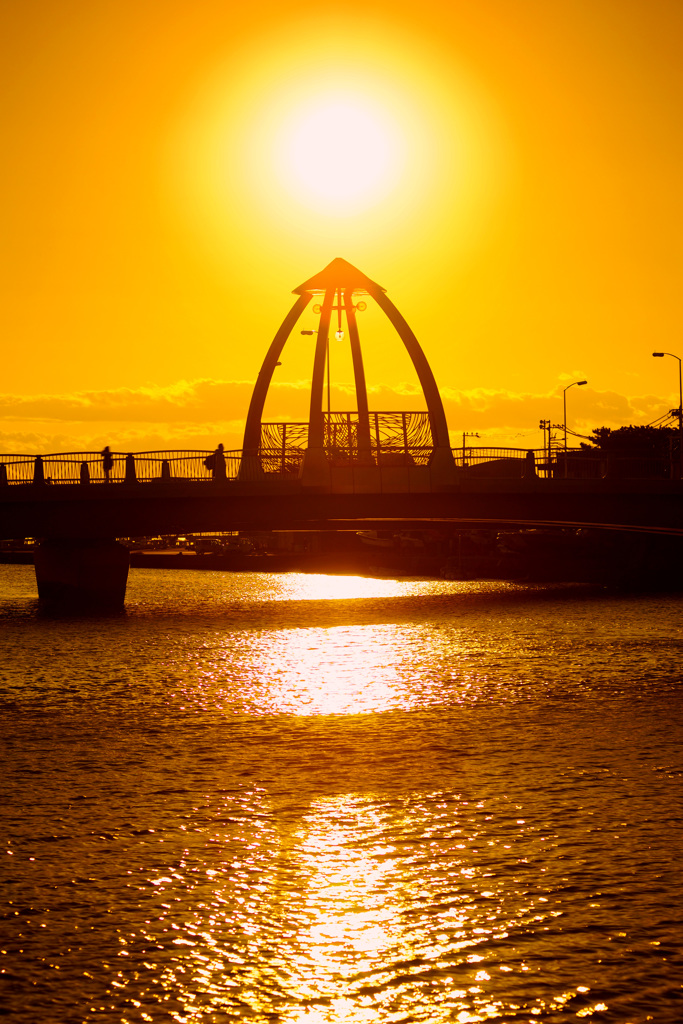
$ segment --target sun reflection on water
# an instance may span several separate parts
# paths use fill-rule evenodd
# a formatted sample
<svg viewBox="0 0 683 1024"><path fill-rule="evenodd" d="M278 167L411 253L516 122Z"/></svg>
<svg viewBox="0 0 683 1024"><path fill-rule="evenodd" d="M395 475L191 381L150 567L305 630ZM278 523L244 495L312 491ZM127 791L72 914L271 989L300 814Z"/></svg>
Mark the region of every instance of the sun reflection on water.
<svg viewBox="0 0 683 1024"><path fill-rule="evenodd" d="M204 835L188 836L188 845L175 871L156 871L149 881L160 896L159 917L150 912L142 935L121 937L121 968L114 986L139 992L140 971L160 980L164 996L156 1000L178 1024L206 1024L215 1019L276 1019L289 1024L359 1024L409 1019L426 1022L506 1020L518 1010L541 1017L585 995L577 1017L601 1011L605 1005L588 999L588 987L553 993L536 972L532 982L519 947L541 931L548 917L529 890L516 856L508 856L506 872L489 850L481 807L450 793L408 794L399 803L347 794L317 798L306 807L273 802L264 790L227 799L220 825ZM130 1001L138 1008L156 1003L149 989ZM516 825L523 841L525 825Z"/></svg>
<svg viewBox="0 0 683 1024"><path fill-rule="evenodd" d="M415 589L415 581L409 581L348 575L289 573L270 577L271 583L270 598L285 600L349 600L400 596ZM424 589L424 583L420 581L419 590Z"/></svg>
<svg viewBox="0 0 683 1024"><path fill-rule="evenodd" d="M26 620L12 633L24 657L13 708L8 785L24 797L7 836L14 879L6 923L17 929L16 948L26 954L10 984L19 1019L72 1019L75 1008L127 1024L146 1020L196 1024L232 1021L397 1024L528 1020L639 1019L643 998L667 1021L680 921L680 883L667 831L679 786L675 718L666 712L680 694L679 647L651 642L652 625L641 621L642 604L612 603L599 623L591 603L537 606L453 600L422 601L432 583L319 577L285 578L259 598L253 579L188 579L176 572L189 595L187 608L171 609L150 627L135 613L114 623L98 648L89 621L56 636L52 621L36 637L54 665L54 675L28 691L37 646L26 645ZM633 650L665 661L666 684L646 700L641 679L627 690ZM66 653L80 643L83 654L76 663L90 687L76 689ZM154 601L163 602L163 574L148 584ZM622 657L614 640L627 628L633 642ZM670 626L669 606L663 606L656 638ZM402 603L384 595L411 590L416 598ZM573 663L589 657L591 683ZM218 599L208 613L201 605L207 594ZM359 587L380 597L357 601ZM93 672L94 650L105 667Z"/></svg>
<svg viewBox="0 0 683 1024"><path fill-rule="evenodd" d="M263 678L260 689L263 706L270 711L300 715L323 714L355 714L410 707L411 697L400 670L403 653L401 639L395 626L377 627L350 626L344 627L291 630L271 636L268 654L268 678Z"/></svg>
<svg viewBox="0 0 683 1024"><path fill-rule="evenodd" d="M351 576L287 574L273 575L261 590L272 604L273 628L256 628L229 628L214 635L206 650L192 652L192 662L182 668L188 679L185 694L188 704L214 701L225 709L259 715L345 715L414 710L443 703L445 694L452 701L471 700L478 673L459 664L472 638L457 628L439 636L415 619L415 607L411 604L411 619L397 622L394 598L422 599L441 586L433 581L380 579ZM237 613L239 625L249 626L249 612L242 609ZM448 583L453 594L464 584ZM382 599L389 601L384 613ZM277 612L285 604L287 612Z"/></svg>

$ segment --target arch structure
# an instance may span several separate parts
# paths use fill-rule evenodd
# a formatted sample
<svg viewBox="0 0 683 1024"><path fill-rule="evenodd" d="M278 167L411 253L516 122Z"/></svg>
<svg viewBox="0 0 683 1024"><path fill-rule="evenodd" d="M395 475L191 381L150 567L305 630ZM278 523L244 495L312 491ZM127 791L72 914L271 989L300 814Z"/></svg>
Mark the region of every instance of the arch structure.
<svg viewBox="0 0 683 1024"><path fill-rule="evenodd" d="M337 491L430 490L452 487L456 474L444 409L432 370L411 328L383 289L342 258L336 258L320 272L295 289L296 300L278 330L265 357L252 394L245 427L240 478L253 480L265 475L297 476L304 487ZM387 316L405 347L417 374L427 407L424 412L374 412L369 409L357 314L367 307L366 298L372 299ZM314 299L313 312L319 316L317 331L303 332L316 335L308 424L262 422L268 390L285 345L304 311ZM340 341L348 334L354 377L357 409L351 412L332 412L329 403L329 342L331 330ZM327 410L324 403L327 370Z"/></svg>

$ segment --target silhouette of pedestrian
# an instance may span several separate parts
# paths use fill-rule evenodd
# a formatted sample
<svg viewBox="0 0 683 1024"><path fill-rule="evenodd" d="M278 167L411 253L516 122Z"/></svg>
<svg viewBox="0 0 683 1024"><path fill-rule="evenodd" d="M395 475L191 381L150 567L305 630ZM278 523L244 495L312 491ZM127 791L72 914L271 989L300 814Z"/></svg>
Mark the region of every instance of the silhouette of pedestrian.
<svg viewBox="0 0 683 1024"><path fill-rule="evenodd" d="M224 453L224 447L221 442L214 453L212 475L214 480L226 478L226 467Z"/></svg>
<svg viewBox="0 0 683 1024"><path fill-rule="evenodd" d="M213 480L226 478L226 468L223 443L221 443L213 453L204 459L204 466L211 471Z"/></svg>
<svg viewBox="0 0 683 1024"><path fill-rule="evenodd" d="M102 460L103 470L105 478L105 482L109 483L110 477L110 473L113 466L114 460L110 450L109 446L105 446L102 452Z"/></svg>

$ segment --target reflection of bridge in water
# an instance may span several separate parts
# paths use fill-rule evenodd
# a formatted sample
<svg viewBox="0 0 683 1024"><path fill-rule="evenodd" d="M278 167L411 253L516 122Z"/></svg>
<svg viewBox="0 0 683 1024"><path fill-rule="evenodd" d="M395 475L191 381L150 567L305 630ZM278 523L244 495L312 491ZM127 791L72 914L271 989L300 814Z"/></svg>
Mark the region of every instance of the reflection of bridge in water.
<svg viewBox="0 0 683 1024"><path fill-rule="evenodd" d="M412 331L383 290L343 260L337 260L296 290L297 299L271 344L258 376L247 417L243 446L239 452L163 452L115 455L106 481L101 454L79 453L37 456L0 455L0 538L35 537L43 540L35 555L40 596L59 598L79 593L122 601L128 565L128 553L113 538L175 533L244 530L351 530L397 526L408 530L441 523L444 529L485 524L601 526L683 534L681 467L657 462L607 461L577 453L545 453L503 449L451 448L443 405L430 367ZM415 367L427 407L422 411L375 412L369 408L357 318L371 297L395 327ZM265 423L262 418L267 393L282 350L304 310L317 295L323 300L312 308L318 316L309 415L307 423ZM356 395L356 410L336 413L329 408L329 337L332 330L340 343L348 334ZM328 409L323 409L328 371Z"/></svg>

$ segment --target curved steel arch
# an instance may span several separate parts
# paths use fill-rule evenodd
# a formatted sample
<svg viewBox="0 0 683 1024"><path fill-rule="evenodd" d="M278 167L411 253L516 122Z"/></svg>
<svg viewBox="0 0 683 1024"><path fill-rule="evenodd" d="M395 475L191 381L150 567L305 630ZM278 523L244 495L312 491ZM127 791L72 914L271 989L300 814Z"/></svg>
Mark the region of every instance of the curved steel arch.
<svg viewBox="0 0 683 1024"><path fill-rule="evenodd" d="M252 395L246 421L243 443L243 456L256 458L260 444L261 421L267 395L277 363L287 340L302 313L312 298L312 294L304 294L299 296L283 321L270 346L260 369Z"/></svg>
<svg viewBox="0 0 683 1024"><path fill-rule="evenodd" d="M274 371L285 344L304 310L316 293L323 296L314 357L309 413L308 439L303 476L313 483L324 482L327 466L324 445L323 392L329 330L335 295L345 302L359 418L359 450L370 450L367 389L358 330L352 299L355 294L366 294L373 298L396 330L407 351L418 377L425 399L432 433L433 453L430 465L440 485L454 482L455 471L444 408L432 370L415 335L384 289L342 258L336 258L321 271L294 290L298 298L283 321L271 344L261 367L250 402L243 441L244 457L251 465L258 456L263 409Z"/></svg>

